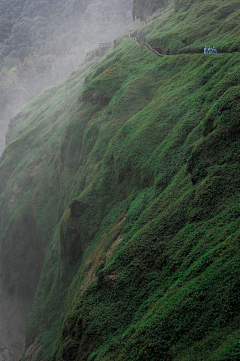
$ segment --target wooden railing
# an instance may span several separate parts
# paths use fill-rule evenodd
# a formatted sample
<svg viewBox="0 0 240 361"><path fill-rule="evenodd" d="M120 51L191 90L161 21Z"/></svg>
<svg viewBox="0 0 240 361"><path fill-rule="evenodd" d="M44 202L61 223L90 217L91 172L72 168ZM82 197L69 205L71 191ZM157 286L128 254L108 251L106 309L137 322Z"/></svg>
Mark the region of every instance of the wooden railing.
<svg viewBox="0 0 240 361"><path fill-rule="evenodd" d="M152 48L149 44L144 42L145 43L138 42L136 35L137 33L136 31L133 33L129 34L129 37L132 37L136 43L136 44L140 45L144 45L148 46L149 49L153 52L160 57L161 57L165 56L163 55L156 50L157 49Z"/></svg>
<svg viewBox="0 0 240 361"><path fill-rule="evenodd" d="M108 42L104 43L99 43L99 48L106 48L104 49L109 48L107 49L111 48L113 43L111 42Z"/></svg>

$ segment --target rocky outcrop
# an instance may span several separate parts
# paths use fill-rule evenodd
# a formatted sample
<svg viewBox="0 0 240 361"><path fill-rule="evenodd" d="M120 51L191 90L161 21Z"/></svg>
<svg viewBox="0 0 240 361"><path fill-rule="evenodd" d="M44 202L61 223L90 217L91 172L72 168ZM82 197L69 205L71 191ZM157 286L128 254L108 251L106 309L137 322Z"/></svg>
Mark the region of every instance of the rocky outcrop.
<svg viewBox="0 0 240 361"><path fill-rule="evenodd" d="M36 357L39 350L40 350L41 346L40 341L39 343L37 336L33 343L29 346L24 355L23 361L34 361Z"/></svg>

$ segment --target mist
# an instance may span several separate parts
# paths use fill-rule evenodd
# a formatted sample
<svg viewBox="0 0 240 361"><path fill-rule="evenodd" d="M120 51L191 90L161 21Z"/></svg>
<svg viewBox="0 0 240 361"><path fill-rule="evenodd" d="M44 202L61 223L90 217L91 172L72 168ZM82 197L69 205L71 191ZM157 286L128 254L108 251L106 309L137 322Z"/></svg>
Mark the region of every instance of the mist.
<svg viewBox="0 0 240 361"><path fill-rule="evenodd" d="M0 19L0 127L0 156L6 147L6 135L10 119L15 115L36 96L45 89L67 77L84 59L87 52L98 47L100 42L111 42L127 28L132 28L137 24L132 22L132 0L123 0L121 4L114 0L76 0L60 1L54 4L48 0L40 2L36 0L26 0L22 2L22 6L16 6L16 0L11 0L5 9L0 3L1 14ZM99 56L104 55L99 52Z"/></svg>
<svg viewBox="0 0 240 361"><path fill-rule="evenodd" d="M0 145L0 155L4 152L8 138L7 133L10 120L28 103L41 92L52 85L58 83L66 77L82 63L86 55L90 50L98 48L100 42L111 42L119 35L127 29L131 29L137 24L132 22L132 0L123 0L120 6L115 0L60 0L56 3L49 0L27 0L19 2L15 0L11 0L7 3L0 3ZM0 361L7 361L18 360L24 349L24 337L27 315L31 307L32 298L25 302L16 295L6 295L1 288L1 278L0 280ZM100 58L104 54L99 51L93 51L93 56Z"/></svg>

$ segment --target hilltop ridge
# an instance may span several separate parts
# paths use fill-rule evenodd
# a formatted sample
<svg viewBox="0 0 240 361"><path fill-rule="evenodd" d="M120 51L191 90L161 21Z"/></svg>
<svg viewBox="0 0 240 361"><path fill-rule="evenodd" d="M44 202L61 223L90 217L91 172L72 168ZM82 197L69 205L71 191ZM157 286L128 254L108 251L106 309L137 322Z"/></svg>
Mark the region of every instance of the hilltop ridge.
<svg viewBox="0 0 240 361"><path fill-rule="evenodd" d="M240 274L239 259L240 216L239 197L239 156L240 92L239 81L240 55L238 51L240 4L234 0L228 2L218 1L169 1L164 4L160 1L145 3L135 0L134 7L135 16L147 18L137 30L137 38L165 51L168 47L175 56L158 57L146 47L139 45L126 33L115 39L113 49L100 59L96 57L96 51L88 54L81 66L66 79L43 92L11 120L7 136L8 144L0 160L1 284L11 309L11 297L29 301L24 350L22 361L160 360L189 361L195 360L222 361L237 360L239 353L239 324L240 314L239 291ZM209 41L219 49L219 54L203 54L203 46ZM207 23L209 10L213 21ZM25 313L21 325L26 321ZM181 42L186 38L187 45Z"/></svg>

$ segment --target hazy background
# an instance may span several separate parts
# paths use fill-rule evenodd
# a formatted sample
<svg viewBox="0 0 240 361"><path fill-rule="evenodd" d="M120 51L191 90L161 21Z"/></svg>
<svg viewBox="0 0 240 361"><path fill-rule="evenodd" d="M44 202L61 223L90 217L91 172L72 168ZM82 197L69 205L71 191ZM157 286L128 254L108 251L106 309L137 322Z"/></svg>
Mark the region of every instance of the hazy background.
<svg viewBox="0 0 240 361"><path fill-rule="evenodd" d="M44 89L62 80L82 62L87 52L99 46L99 42L110 42L126 29L131 29L137 24L132 22L132 0L126 0L4 0L0 0L0 156L5 148L5 136L10 119L17 113L32 99ZM0 282L0 296L1 300L0 315L0 361L8 361L17 360L24 344L24 332L29 305L16 297L9 298L2 290ZM94 51L92 56L101 56Z"/></svg>
<svg viewBox="0 0 240 361"><path fill-rule="evenodd" d="M110 42L127 28L132 28L135 24L132 20L132 0L124 0L120 1L114 0L0 0L0 155L5 147L5 136L10 118L20 111L26 104L44 89L63 79L83 61L86 52L99 46L99 42Z"/></svg>

